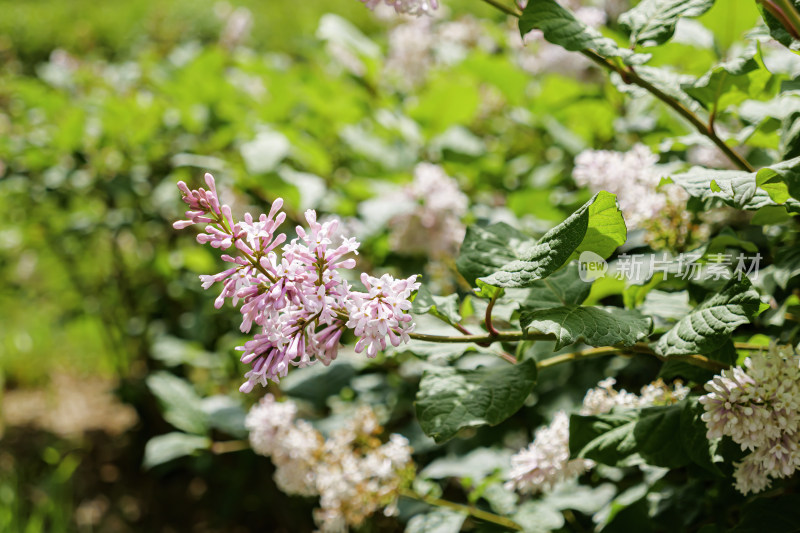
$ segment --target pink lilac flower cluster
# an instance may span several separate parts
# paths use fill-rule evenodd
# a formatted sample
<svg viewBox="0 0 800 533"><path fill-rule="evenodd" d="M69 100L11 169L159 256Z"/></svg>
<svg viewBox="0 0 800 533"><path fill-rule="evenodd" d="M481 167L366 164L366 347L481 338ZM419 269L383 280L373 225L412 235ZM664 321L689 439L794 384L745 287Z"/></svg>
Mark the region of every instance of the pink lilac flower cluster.
<svg viewBox="0 0 800 533"><path fill-rule="evenodd" d="M184 182L177 183L188 208L186 219L173 223L177 230L196 224L206 224L197 238L198 242L223 250L234 249L237 255L222 254L221 259L232 266L217 274L200 276L204 290L218 283L223 286L214 306L219 309L228 298L235 307L241 302L242 321L240 328L244 334L256 329L253 338L237 349L244 351L240 361L251 366L240 389L249 393L258 382L265 387L270 379L275 382L286 375L290 366L306 366L318 361L326 365L336 358L340 339L345 329L351 328L359 339L355 350L360 353L366 349L369 358L386 348L386 338L394 346L407 341L414 326L407 312L411 306L409 298L419 286L415 276L397 280L386 274L379 279L362 274L361 278L368 292L355 292L344 278L342 272L355 267L355 260L347 254L357 254L359 243L353 238L339 237L340 243L334 244L339 221L318 222L315 211L309 210L304 214L309 228L296 227L297 238L286 244L286 234L277 232L287 216L280 210L284 202L280 198L273 202L269 213L254 217L247 212L242 221L234 222L229 205L220 204L212 174L205 174L207 189L190 190Z"/></svg>
<svg viewBox="0 0 800 533"><path fill-rule="evenodd" d="M398 14L418 15L428 14L440 7L438 0L382 0L386 5L393 7ZM371 10L383 2L380 0L359 0L363 3Z"/></svg>
<svg viewBox="0 0 800 533"><path fill-rule="evenodd" d="M708 427L707 438L712 439L729 436L743 449L752 452L734 466L735 488L744 494L760 492L770 486L773 478L783 478L793 475L800 467L800 359L791 346L782 347L772 346L768 352L746 358L744 368L738 367L724 371L706 384L705 388L708 393L699 399L706 409L702 417Z"/></svg>

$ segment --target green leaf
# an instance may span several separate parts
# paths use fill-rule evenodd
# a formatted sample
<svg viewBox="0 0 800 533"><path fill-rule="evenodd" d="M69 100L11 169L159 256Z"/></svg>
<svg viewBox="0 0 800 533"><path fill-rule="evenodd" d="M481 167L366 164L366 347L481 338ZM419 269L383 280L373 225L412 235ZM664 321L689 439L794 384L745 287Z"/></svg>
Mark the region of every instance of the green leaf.
<svg viewBox="0 0 800 533"><path fill-rule="evenodd" d="M634 409L620 410L605 414L584 416L573 414L570 419L570 451L573 456L590 459L603 464L614 466L623 466L635 464L640 458L651 465L672 468L677 468L688 464L690 459L683 447L675 444L675 436L680 434L682 405L649 407L641 410Z"/></svg>
<svg viewBox="0 0 800 533"><path fill-rule="evenodd" d="M466 514L445 509L438 509L428 513L414 516L409 520L404 533L458 533L461 529L464 522L467 516Z"/></svg>
<svg viewBox="0 0 800 533"><path fill-rule="evenodd" d="M664 280L664 275L662 272L658 272L646 283L641 285L633 284L626 287L623 293L623 299L625 307L629 309L635 309L643 304L648 293L657 287Z"/></svg>
<svg viewBox="0 0 800 533"><path fill-rule="evenodd" d="M158 398L163 410L164 419L175 427L188 433L205 434L208 429L208 416L202 409L201 400L190 383L167 372L159 372L149 376L146 381L147 385L153 394Z"/></svg>
<svg viewBox="0 0 800 533"><path fill-rule="evenodd" d="M712 473L720 476L724 475L716 463L723 458L717 456L716 451L718 440L713 442L707 438L707 424L701 419L705 409L694 396L683 403L680 420L680 435L681 444L686 451L692 461Z"/></svg>
<svg viewBox="0 0 800 533"><path fill-rule="evenodd" d="M506 448L496 448L477 448L466 453L451 453L446 456L437 458L431 462L418 474L418 478L431 479L444 479L449 477L458 478L469 478L474 482L481 482L490 475L508 469L512 452Z"/></svg>
<svg viewBox="0 0 800 533"><path fill-rule="evenodd" d="M523 527L523 533L549 533L553 531L559 530L564 527L565 520L563 514L542 502L534 500L530 500L521 504L516 512L511 518L516 522Z"/></svg>
<svg viewBox="0 0 800 533"><path fill-rule="evenodd" d="M477 226L468 226L456 264L459 271L470 284L474 285L477 278L490 275L505 264L519 258L519 249L523 244L533 240L509 225L502 222L485 227Z"/></svg>
<svg viewBox="0 0 800 533"><path fill-rule="evenodd" d="M636 54L629 50L619 47L613 40L603 36L600 32L592 28L575 18L573 14L554 0L536 0L528 2L519 20L520 33L523 37L532 30L537 29L542 31L546 40L571 51L578 51L590 49L605 57L619 57L629 64L641 64L649 59L649 55Z"/></svg>
<svg viewBox="0 0 800 533"><path fill-rule="evenodd" d="M792 218L783 206L765 206L757 210L750 221L751 225L763 226L781 224Z"/></svg>
<svg viewBox="0 0 800 533"><path fill-rule="evenodd" d="M780 137L780 159L785 160L795 158L800 156L800 111L794 111L786 116L783 120Z"/></svg>
<svg viewBox="0 0 800 533"><path fill-rule="evenodd" d="M775 257L777 258L774 265L773 275L775 280L781 288L785 290L790 280L796 276L800 275L800 248L796 247L781 248L776 251Z"/></svg>
<svg viewBox="0 0 800 533"><path fill-rule="evenodd" d="M593 285L580 279L578 263L570 263L564 268L556 272L547 278L533 282L529 288L523 289L506 289L506 296L513 301L519 302L521 307L529 310L544 309L568 305L580 305L587 299Z"/></svg>
<svg viewBox="0 0 800 533"><path fill-rule="evenodd" d="M800 41L796 40L789 32L781 21L766 8L765 4L757 1L757 5L770 31L771 36L780 43L794 51L800 50ZM800 0L787 0L792 3L796 11L800 12Z"/></svg>
<svg viewBox="0 0 800 533"><path fill-rule="evenodd" d="M645 296L645 300L639 309L643 314L655 317L669 321L676 321L687 315L691 309L688 292L684 291L676 292L668 292L660 290L653 290Z"/></svg>
<svg viewBox="0 0 800 533"><path fill-rule="evenodd" d="M753 173L731 170L716 170L694 167L687 172L671 176L672 181L685 189L690 196L706 200L718 199L733 207L754 211L766 206L772 206L785 204L790 211L800 211L800 201L794 198L800 198L800 157L776 164Z"/></svg>
<svg viewBox="0 0 800 533"><path fill-rule="evenodd" d="M550 230L535 244L519 253L519 259L509 262L483 279L486 283L501 287L529 287L536 281L548 277L565 264L583 252L593 252L606 259L619 246L625 242L627 235L626 226L616 202L616 196L601 190L590 200L561 223Z"/></svg>
<svg viewBox="0 0 800 533"><path fill-rule="evenodd" d="M157 436L150 439L146 444L145 448L143 464L144 468L148 469L180 457L191 455L200 450L208 449L212 443L207 437L178 432L173 432L166 434Z"/></svg>
<svg viewBox="0 0 800 533"><path fill-rule="evenodd" d="M531 328L540 332L554 335L556 339L556 350L580 340L591 346L598 346L618 345L629 346L647 338L652 328L652 319L644 316L636 310L626 310L618 308L583 307L579 306L565 306L548 309L530 310L522 309L519 322L523 328Z"/></svg>
<svg viewBox="0 0 800 533"><path fill-rule="evenodd" d="M535 360L529 359L516 365L464 370L450 367L434 368L425 371L421 380L416 402L417 417L425 434L434 438L438 444L454 437L460 429L485 425L497 425L515 413L522 405L536 383L537 371Z"/></svg>
<svg viewBox="0 0 800 533"><path fill-rule="evenodd" d="M459 306L458 297L457 293L446 296L433 296L427 288L423 285L418 291L412 305L412 312L419 314L429 313L446 322L452 324L460 322L462 318L458 312Z"/></svg>
<svg viewBox="0 0 800 533"><path fill-rule="evenodd" d="M770 197L778 203L786 203L788 207L796 206L800 197L800 156L795 158L771 165L772 166L759 169L755 174L756 182L758 186L767 190L770 192ZM785 186L778 189L769 189L770 184L773 186L777 184L781 184ZM779 191L783 191L783 194L776 196Z"/></svg>
<svg viewBox="0 0 800 533"><path fill-rule="evenodd" d="M237 438L246 438L248 434L245 424L246 413L240 404L228 396L222 395L217 395L201 399L201 407L208 417L209 426Z"/></svg>
<svg viewBox="0 0 800 533"><path fill-rule="evenodd" d="M693 83L682 85L683 90L707 109L722 110L734 105L738 105L748 99L754 98L763 92L772 75L763 65L755 50L751 50L744 56L733 59L715 66Z"/></svg>
<svg viewBox="0 0 800 533"><path fill-rule="evenodd" d="M630 41L633 45L652 46L662 44L671 38L675 31L676 25L680 17L697 17L709 10L713 4L715 0L643 0L635 7L619 17L619 23L631 31Z"/></svg>
<svg viewBox="0 0 800 533"><path fill-rule="evenodd" d="M505 292L504 288L495 287L484 282L480 279L476 279L476 283L478 290L474 293L479 297L485 299L496 299L501 297Z"/></svg>
<svg viewBox="0 0 800 533"><path fill-rule="evenodd" d="M658 353L665 356L688 354L706 354L720 348L738 326L749 322L751 317L758 311L760 302L758 293L753 289L749 280L745 276L741 281L734 279L730 280L721 292L713 294L679 321L676 325L660 338L655 348Z"/></svg>

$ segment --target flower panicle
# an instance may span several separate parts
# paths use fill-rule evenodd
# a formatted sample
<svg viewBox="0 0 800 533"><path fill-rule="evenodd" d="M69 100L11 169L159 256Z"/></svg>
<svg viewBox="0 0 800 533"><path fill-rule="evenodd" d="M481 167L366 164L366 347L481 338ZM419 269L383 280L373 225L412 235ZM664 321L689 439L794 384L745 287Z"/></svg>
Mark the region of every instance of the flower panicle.
<svg viewBox="0 0 800 533"><path fill-rule="evenodd" d="M411 456L412 450L407 439L400 434L392 434L384 444L378 437L383 431L373 410L365 406L360 408L326 439L306 421L297 418L297 405L291 401L278 402L270 393L249 411L245 422L253 450L258 454L270 457L276 468L274 478L279 488L286 493L319 497L320 507L314 511L314 518L322 532L337 532L361 525L367 517L382 509L387 516L395 513L400 490L408 484L414 466Z"/></svg>
<svg viewBox="0 0 800 533"><path fill-rule="evenodd" d="M704 408L702 419L707 425L707 438L712 439L728 436L744 450L751 452L741 461L735 464L735 487L744 494L761 492L770 486L773 479L788 477L800 468L800 358L792 347L772 345L768 351L752 355L744 361L744 366L725 370L705 384L706 394L699 399Z"/></svg>
<svg viewBox="0 0 800 533"><path fill-rule="evenodd" d="M338 220L318 221L315 210L305 211L306 225L296 227L297 237L289 241L280 228L286 219L281 198L274 200L267 214L252 215L246 212L241 221L234 221L230 206L220 203L212 174L205 174L207 189L190 190L183 181L178 184L183 200L190 208L185 219L172 224L178 230L194 224L206 224L196 240L221 250L237 250L237 255L224 254L220 257L230 266L214 275L200 275L204 290L221 283L222 288L213 305L219 310L228 299L242 314L241 333L252 333L252 337L236 349L242 352L241 362L250 366L240 390L248 394L258 384L265 385L286 376L291 366L304 367L319 361L328 366L337 356L340 341L345 329L353 329L359 340L355 350L373 357L389 343L396 346L409 340L408 334L413 328L409 297L419 286L415 276L397 280L387 274L378 279L362 273L361 278L367 289L367 293L354 291L344 275L345 271L354 269L360 244L356 239L340 235Z"/></svg>

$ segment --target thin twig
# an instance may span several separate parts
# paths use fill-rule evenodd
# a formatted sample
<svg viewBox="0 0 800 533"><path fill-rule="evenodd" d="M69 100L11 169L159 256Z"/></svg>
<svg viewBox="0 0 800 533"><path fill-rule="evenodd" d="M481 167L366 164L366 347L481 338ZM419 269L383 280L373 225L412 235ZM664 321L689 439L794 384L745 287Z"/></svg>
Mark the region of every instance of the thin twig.
<svg viewBox="0 0 800 533"><path fill-rule="evenodd" d="M752 172L756 171L749 163L717 136L713 129L693 112L674 98L640 77L634 70L619 66L591 50L582 50L581 53L592 61L608 70L618 73L626 83L636 85L644 89L673 109L691 124L699 132L710 139L731 161L743 170Z"/></svg>
<svg viewBox="0 0 800 533"><path fill-rule="evenodd" d="M467 514L475 518L502 526L517 531L523 531L523 527L511 519L486 511L469 506L430 496L426 496L420 495L410 490L401 490L400 494L406 497L427 503L434 506L444 507Z"/></svg>
<svg viewBox="0 0 800 533"><path fill-rule="evenodd" d="M732 149L721 139L716 134L712 124L705 123L693 112L674 98L659 89L640 77L633 68L629 68L617 65L606 58L589 49L579 51L585 56L597 64L608 70L613 71L620 75L625 83L636 85L646 90L677 112L702 134L707 137L736 165L743 170L754 172L754 168L741 156ZM521 13L511 9L495 0L482 0L509 15L519 18Z"/></svg>
<svg viewBox="0 0 800 533"><path fill-rule="evenodd" d="M210 447L211 452L217 455L234 452L245 450L250 448L249 442L245 440L232 440L230 441L223 441L213 442Z"/></svg>

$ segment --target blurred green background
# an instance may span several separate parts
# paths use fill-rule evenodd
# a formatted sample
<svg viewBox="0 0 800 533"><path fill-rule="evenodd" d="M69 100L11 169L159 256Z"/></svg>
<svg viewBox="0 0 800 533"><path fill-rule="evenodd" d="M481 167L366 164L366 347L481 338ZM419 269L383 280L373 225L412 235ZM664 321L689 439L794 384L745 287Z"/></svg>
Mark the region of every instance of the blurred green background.
<svg viewBox="0 0 800 533"><path fill-rule="evenodd" d="M216 256L170 226L182 213L176 180L199 186L204 171L214 172L229 201L243 212L283 195L291 223L307 208L359 219L374 230L365 237L360 268L409 274L426 271L427 257L392 250L387 230L360 207L387 187L409 182L415 164L424 159L442 164L476 205L466 220L512 220L532 231L547 229L590 196L569 180L573 156L584 148L622 148L638 141L655 143L667 132L686 132L661 106L627 102L601 72L529 74L518 67L512 25L480 1L447 2L451 19L470 20L475 31L458 60L433 59L420 82L386 74L389 29L399 22L376 17L357 0L245 1L234 2L129 0L101 3L84 0L0 1L0 379L3 383L0 449L0 531L310 531L312 501L285 497L272 484L270 463L251 454L200 454L147 470L141 467L147 440L171 429L146 381L155 372L169 372L188 383L200 398L221 395L247 404L236 391L242 371L232 348L240 342L235 312L213 310L214 295L201 290L196 276L220 270ZM688 73L701 74L759 18L751 1L733 0L736 8L716 7L700 20L712 34L712 46L675 42L656 50L654 64L680 64ZM408 422L414 385L397 378L395 420ZM445 289L457 286L445 257L428 277ZM208 438L225 441L237 432L211 426ZM389 531L398 524L378 519L364 530ZM333 13L330 32L317 32L324 14ZM354 394L351 385L330 392L346 399ZM593 377L575 383L578 396ZM248 32L237 32L236 24L252 24Z"/></svg>

